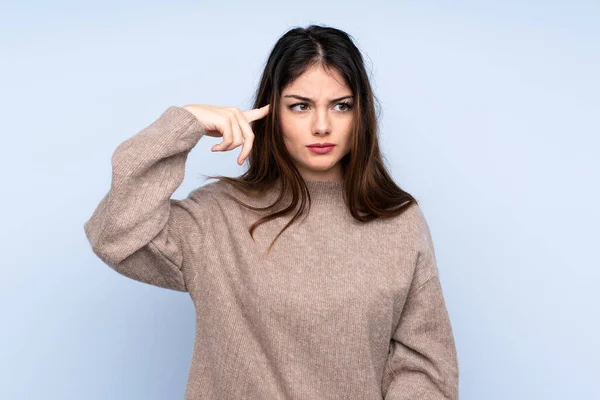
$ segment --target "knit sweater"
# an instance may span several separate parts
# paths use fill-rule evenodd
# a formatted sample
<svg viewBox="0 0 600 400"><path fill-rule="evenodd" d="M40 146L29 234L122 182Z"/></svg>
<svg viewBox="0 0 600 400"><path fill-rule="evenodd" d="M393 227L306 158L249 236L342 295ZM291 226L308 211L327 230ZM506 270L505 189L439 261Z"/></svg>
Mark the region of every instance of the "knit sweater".
<svg viewBox="0 0 600 400"><path fill-rule="evenodd" d="M228 193L249 204L262 206L273 203L280 185L266 191L258 198L246 196L226 183L218 180L203 184L181 200L170 198L182 182L188 154L206 132L204 126L192 113L181 107L171 106L153 122L118 146L112 156L112 182L109 190L83 227L95 255L118 273L144 283L189 293L196 313L196 334L184 399L392 399L425 400L458 398L458 361L453 334L440 282L431 235L422 210L415 203L399 216L360 223L351 216L344 201L343 182L306 181L312 200L311 210L282 233L267 255L267 247L293 214L257 226L252 239L247 228L263 214L243 207L228 197Z"/></svg>

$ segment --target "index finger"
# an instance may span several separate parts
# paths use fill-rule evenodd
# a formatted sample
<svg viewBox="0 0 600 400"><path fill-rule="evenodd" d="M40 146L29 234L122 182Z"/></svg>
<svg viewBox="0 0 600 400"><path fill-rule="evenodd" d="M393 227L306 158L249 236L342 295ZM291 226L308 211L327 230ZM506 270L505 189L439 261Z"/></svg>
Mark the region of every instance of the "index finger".
<svg viewBox="0 0 600 400"><path fill-rule="evenodd" d="M264 117L268 114L270 108L270 104L268 104L260 108L244 111L242 112L248 122L263 118Z"/></svg>

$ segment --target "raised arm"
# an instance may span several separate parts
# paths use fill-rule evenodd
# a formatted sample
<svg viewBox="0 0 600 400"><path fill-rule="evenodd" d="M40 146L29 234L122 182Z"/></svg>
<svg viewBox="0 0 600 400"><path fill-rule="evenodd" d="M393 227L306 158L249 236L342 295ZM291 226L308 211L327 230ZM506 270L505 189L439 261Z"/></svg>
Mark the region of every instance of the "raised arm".
<svg viewBox="0 0 600 400"><path fill-rule="evenodd" d="M243 146L237 162L241 165L251 151L254 135L250 123L268 115L270 106L244 111L231 107L197 104L191 104L183 107L169 107L158 119L138 133L119 145L112 156L112 180L110 189L84 226L85 233L95 253L107 264L121 274L142 282L179 291L189 291L189 282L193 281L194 271L186 271L186 247L194 245L194 253L201 253L201 246L210 228L206 222L209 195L201 190L193 191L185 200L172 200L171 196L183 181L187 156L203 135L223 138L222 142L213 146L213 151L227 151Z"/></svg>
<svg viewBox="0 0 600 400"><path fill-rule="evenodd" d="M116 271L133 279L157 286L186 292L186 274L183 268L184 240L200 243L204 228L202 219L192 217L201 211L201 205L191 198L180 200L169 199L183 180L186 160L189 152L205 133L204 127L192 113L181 107L169 107L158 119L135 135L119 145L112 155L112 182L109 190L84 226L85 233L96 255Z"/></svg>

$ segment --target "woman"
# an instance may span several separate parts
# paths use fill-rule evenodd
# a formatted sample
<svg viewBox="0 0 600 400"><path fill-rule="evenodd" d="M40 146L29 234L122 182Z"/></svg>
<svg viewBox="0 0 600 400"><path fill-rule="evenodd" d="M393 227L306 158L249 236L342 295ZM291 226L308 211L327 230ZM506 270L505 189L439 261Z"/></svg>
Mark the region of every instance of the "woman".
<svg viewBox="0 0 600 400"><path fill-rule="evenodd" d="M415 199L395 184L383 164L378 144L374 98L359 50L345 32L329 27L313 26L289 30L277 42L268 59L252 110L197 104L169 107L157 120L118 146L112 157L112 186L84 227L95 254L119 273L142 282L189 293L196 309L196 336L185 399L456 399L458 395L458 366L454 339L442 291L429 227ZM191 192L185 200L170 199L183 179L187 155L204 135L224 138L212 151L228 151L242 146L238 162L250 161L247 172L237 178L221 177Z"/></svg>

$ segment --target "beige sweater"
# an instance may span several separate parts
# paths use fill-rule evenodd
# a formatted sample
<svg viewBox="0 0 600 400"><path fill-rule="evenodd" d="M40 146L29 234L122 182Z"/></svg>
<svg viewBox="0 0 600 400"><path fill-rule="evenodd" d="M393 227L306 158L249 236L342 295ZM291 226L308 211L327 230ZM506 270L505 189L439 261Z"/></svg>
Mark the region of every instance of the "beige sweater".
<svg viewBox="0 0 600 400"><path fill-rule="evenodd" d="M220 181L210 181L181 200L170 199L183 180L187 155L204 133L202 124L188 110L174 106L167 109L157 120L118 146L112 157L112 186L83 227L96 255L118 273L145 283L189 293L196 311L196 334L185 399L395 399L418 400L458 398L458 364L453 334L440 283L431 235L421 209L415 204L400 216L362 224L354 220L345 207L342 182L306 181L314 201L307 217L284 231L266 257L266 248L292 215L257 226L252 241L247 227L262 215L244 208L225 196L228 191L249 204L265 205L275 199L275 187L256 200L244 196Z"/></svg>

